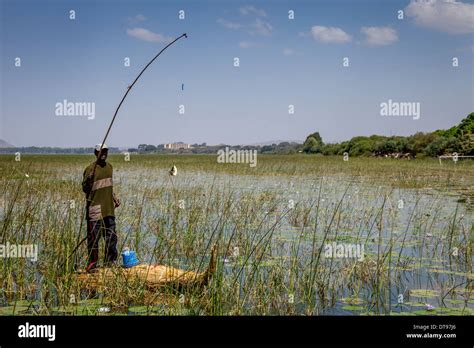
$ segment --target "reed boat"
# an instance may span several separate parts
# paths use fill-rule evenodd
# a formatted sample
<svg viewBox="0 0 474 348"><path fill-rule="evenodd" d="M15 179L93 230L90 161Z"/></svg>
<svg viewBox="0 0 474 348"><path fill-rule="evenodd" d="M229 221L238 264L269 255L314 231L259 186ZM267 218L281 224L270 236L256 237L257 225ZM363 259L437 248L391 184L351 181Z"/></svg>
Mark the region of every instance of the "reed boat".
<svg viewBox="0 0 474 348"><path fill-rule="evenodd" d="M98 268L91 272L87 272L83 269L77 273L76 278L81 288L93 289L113 286L121 281L132 284L143 284L149 289L156 289L162 287L173 287L177 288L205 286L209 282L216 270L217 258L217 248L213 245L210 261L207 269L203 272L195 272L176 268L164 265L140 264L129 268L115 267L110 267Z"/></svg>

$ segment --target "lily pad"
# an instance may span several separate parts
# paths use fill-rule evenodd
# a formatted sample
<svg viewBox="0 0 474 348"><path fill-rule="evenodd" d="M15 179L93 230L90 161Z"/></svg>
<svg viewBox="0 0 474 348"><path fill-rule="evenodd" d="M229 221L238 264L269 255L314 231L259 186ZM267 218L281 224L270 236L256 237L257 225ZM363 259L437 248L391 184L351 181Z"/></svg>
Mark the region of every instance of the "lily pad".
<svg viewBox="0 0 474 348"><path fill-rule="evenodd" d="M15 306L17 307L11 306L8 306L4 307L0 307L0 314L3 315L9 316L14 315L22 315L27 314L26 311L28 310L28 306Z"/></svg>
<svg viewBox="0 0 474 348"><path fill-rule="evenodd" d="M438 290L424 289L413 289L409 291L410 296L413 297L431 298L435 298L440 296L440 292Z"/></svg>
<svg viewBox="0 0 474 348"><path fill-rule="evenodd" d="M446 310L446 314L451 315L474 315L474 308L468 307L452 307L450 308L444 308L442 309Z"/></svg>
<svg viewBox="0 0 474 348"><path fill-rule="evenodd" d="M425 307L425 304L424 303L416 302L409 301L404 303L406 306L417 307Z"/></svg>
<svg viewBox="0 0 474 348"><path fill-rule="evenodd" d="M146 314L151 311L150 310L147 306L132 306L128 308L129 313L134 314Z"/></svg>
<svg viewBox="0 0 474 348"><path fill-rule="evenodd" d="M435 311L429 311L425 309L426 310L421 310L413 311L412 313L415 315L437 315L437 312Z"/></svg>
<svg viewBox="0 0 474 348"><path fill-rule="evenodd" d="M465 302L465 300L455 299L446 299L445 302L448 302L454 304L464 304Z"/></svg>
<svg viewBox="0 0 474 348"><path fill-rule="evenodd" d="M350 297L346 298L342 298L341 301L341 302L347 304L356 305L361 304L365 302L363 299L356 297Z"/></svg>

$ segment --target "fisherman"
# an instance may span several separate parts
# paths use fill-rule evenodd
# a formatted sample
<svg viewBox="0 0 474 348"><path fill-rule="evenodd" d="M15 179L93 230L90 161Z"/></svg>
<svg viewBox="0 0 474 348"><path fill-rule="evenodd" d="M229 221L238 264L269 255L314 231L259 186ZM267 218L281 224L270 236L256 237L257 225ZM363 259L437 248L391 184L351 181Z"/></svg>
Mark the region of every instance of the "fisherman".
<svg viewBox="0 0 474 348"><path fill-rule="evenodd" d="M109 266L115 262L118 256L117 247L117 239L114 210L120 205L120 201L113 192L113 169L111 164L106 162L108 154L108 148L106 144L99 144L95 146L94 154L98 158L84 170L82 187L86 197L87 242L88 254L88 265L86 270L90 271L97 267L97 263L99 258L99 252L98 248L100 237L103 235L105 242L105 249L104 262L105 266Z"/></svg>

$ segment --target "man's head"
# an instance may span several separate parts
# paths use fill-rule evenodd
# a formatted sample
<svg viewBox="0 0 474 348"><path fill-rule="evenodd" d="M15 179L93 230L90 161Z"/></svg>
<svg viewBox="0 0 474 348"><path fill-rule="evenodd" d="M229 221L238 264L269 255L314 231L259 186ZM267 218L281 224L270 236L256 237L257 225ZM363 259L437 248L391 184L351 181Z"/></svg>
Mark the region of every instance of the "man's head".
<svg viewBox="0 0 474 348"><path fill-rule="evenodd" d="M97 144L95 147L94 153L96 157L97 157L99 161L105 161L107 158L108 152L108 148L106 144ZM100 155L99 153L100 151Z"/></svg>

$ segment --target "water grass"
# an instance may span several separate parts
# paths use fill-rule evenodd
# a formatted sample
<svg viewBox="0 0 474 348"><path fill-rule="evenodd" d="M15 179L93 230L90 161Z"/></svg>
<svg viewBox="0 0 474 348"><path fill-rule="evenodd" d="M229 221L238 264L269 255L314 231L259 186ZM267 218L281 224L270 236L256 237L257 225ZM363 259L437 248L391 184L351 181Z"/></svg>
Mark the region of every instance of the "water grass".
<svg viewBox="0 0 474 348"><path fill-rule="evenodd" d="M119 249L127 246L137 251L141 260L201 272L207 265L211 247L218 244L218 261L216 273L208 286L178 290L171 287L154 292L141 281L128 282L119 277L106 286L91 290L81 289L75 276L76 269L85 267L86 249L83 245L72 259L66 258L86 232L83 220L84 198L79 185L83 168L92 160L91 156L23 156L21 163L6 155L0 157L0 244L36 244L39 248L38 262L17 258L2 258L0 274L2 285L0 292L2 315L30 314L101 315L264 315L331 314L424 315L427 302L437 308L429 314L473 314L472 244L473 240L472 213L474 166L473 162L443 163L429 159L412 161L372 158L354 158L345 163L341 158L298 155L276 156L259 156L258 166L254 168L241 164L218 164L214 155L134 155L129 163L119 155L111 155L109 159L115 170L115 190L123 202L117 213ZM326 245L333 242L363 245L364 259L326 257ZM175 178L168 177L167 170L174 162L181 173ZM398 303L399 295L403 295L403 304Z"/></svg>

